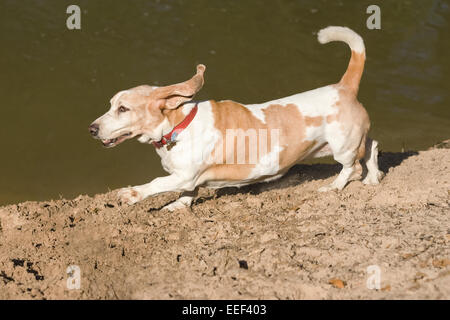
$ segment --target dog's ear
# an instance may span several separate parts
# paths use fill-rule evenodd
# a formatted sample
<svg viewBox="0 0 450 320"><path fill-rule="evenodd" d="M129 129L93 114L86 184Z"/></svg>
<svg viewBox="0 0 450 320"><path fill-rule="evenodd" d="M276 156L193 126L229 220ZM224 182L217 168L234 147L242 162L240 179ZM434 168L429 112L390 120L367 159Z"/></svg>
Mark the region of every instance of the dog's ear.
<svg viewBox="0 0 450 320"><path fill-rule="evenodd" d="M186 102L192 99L197 92L201 89L204 83L204 77L203 75L206 69L206 68L203 64L197 65L197 73L190 79L184 82L168 86L156 88L151 94L152 97L156 99L163 99L164 103L161 104L161 108L166 109L174 109Z"/></svg>

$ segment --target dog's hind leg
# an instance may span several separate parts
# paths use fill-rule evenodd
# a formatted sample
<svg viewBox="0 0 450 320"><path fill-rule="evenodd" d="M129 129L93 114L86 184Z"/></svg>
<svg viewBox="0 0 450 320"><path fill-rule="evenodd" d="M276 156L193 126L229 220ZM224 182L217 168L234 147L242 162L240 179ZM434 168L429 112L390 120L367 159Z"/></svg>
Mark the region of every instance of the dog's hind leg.
<svg viewBox="0 0 450 320"><path fill-rule="evenodd" d="M339 138L332 139L328 142L333 153L333 158L343 166L343 167L337 178L330 184L319 188L318 192L324 192L332 190L342 190L349 181L359 179L361 174L362 168L358 160L364 157L365 143L366 140L365 133L362 133L359 138L354 137L353 139Z"/></svg>
<svg viewBox="0 0 450 320"><path fill-rule="evenodd" d="M361 181L365 184L375 185L378 184L384 175L384 173L378 169L378 142L369 138L367 138L365 149L364 163L367 168L367 174L365 178Z"/></svg>
<svg viewBox="0 0 450 320"><path fill-rule="evenodd" d="M337 178L330 184L326 186L319 188L318 192L326 192L332 190L342 190L346 185L352 178L357 168L356 161L356 151L349 151L341 154L334 154L334 159L343 165L343 167Z"/></svg>

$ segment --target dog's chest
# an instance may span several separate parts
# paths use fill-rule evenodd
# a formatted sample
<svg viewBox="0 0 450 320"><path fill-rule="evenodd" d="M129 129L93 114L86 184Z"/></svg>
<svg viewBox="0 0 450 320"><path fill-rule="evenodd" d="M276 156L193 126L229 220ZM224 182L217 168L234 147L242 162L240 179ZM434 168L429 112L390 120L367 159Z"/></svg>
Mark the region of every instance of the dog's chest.
<svg viewBox="0 0 450 320"><path fill-rule="evenodd" d="M177 164L173 161L174 157L174 145L169 151L166 146L156 150L158 154L161 158L161 164L164 170L170 174L174 172L176 168L175 164Z"/></svg>
<svg viewBox="0 0 450 320"><path fill-rule="evenodd" d="M201 136L187 130L186 132L182 132L176 141L175 141L170 144L156 150L161 159L162 166L165 171L171 174L176 173L181 173L184 175L189 175L193 176L205 166L209 155L210 154L215 143L215 140L208 133Z"/></svg>

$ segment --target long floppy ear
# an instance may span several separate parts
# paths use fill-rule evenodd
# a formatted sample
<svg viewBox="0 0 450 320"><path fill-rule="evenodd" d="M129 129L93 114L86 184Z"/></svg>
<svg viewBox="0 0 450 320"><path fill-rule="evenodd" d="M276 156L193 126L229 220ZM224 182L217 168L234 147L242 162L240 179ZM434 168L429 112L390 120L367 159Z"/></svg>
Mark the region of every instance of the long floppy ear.
<svg viewBox="0 0 450 320"><path fill-rule="evenodd" d="M197 92L201 89L204 83L204 79L203 75L206 69L206 68L203 64L197 65L197 73L190 79L184 82L168 86L156 88L151 94L152 98L159 99L164 99L165 101L162 108L170 109L174 109L183 103L188 101L192 99Z"/></svg>

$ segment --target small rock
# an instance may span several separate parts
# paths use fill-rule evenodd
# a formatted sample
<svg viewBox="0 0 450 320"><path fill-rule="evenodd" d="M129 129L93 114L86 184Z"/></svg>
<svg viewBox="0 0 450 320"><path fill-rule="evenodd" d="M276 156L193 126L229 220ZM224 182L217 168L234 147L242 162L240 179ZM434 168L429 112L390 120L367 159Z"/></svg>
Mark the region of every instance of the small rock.
<svg viewBox="0 0 450 320"><path fill-rule="evenodd" d="M244 269L248 270L248 266L247 261L243 260L239 260L239 267Z"/></svg>
<svg viewBox="0 0 450 320"><path fill-rule="evenodd" d="M391 286L389 285L384 286L386 287L381 288L381 291L390 291L391 290Z"/></svg>
<svg viewBox="0 0 450 320"><path fill-rule="evenodd" d="M332 285L336 288L341 289L345 287L346 283L343 281L339 279L335 278L331 279L330 279L328 283Z"/></svg>

